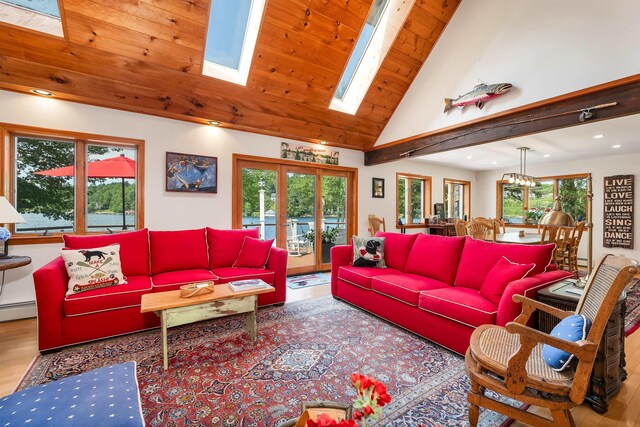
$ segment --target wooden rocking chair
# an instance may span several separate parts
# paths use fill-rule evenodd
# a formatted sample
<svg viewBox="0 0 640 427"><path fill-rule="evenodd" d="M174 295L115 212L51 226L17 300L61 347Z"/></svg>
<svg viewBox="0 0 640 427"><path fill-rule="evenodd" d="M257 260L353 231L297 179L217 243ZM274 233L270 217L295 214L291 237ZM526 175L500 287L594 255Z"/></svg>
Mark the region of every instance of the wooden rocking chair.
<svg viewBox="0 0 640 427"><path fill-rule="evenodd" d="M586 286L574 313L561 310L520 295L514 295L513 300L522 303L522 313L505 327L486 325L478 327L471 336L470 346L466 354L466 368L472 384L468 396L470 426L477 426L480 406L534 426L575 426L570 409L583 403L601 338L614 306L625 287L638 271L637 262L626 258L606 255L599 263ZM547 334L526 326L530 317L538 309L562 319L572 314L582 314L593 321L585 341L570 342ZM547 344L574 355L578 360L575 370L555 371L544 362L541 355L542 344ZM484 394L486 389L526 404L548 408L551 412L552 419L537 415L496 400Z"/></svg>

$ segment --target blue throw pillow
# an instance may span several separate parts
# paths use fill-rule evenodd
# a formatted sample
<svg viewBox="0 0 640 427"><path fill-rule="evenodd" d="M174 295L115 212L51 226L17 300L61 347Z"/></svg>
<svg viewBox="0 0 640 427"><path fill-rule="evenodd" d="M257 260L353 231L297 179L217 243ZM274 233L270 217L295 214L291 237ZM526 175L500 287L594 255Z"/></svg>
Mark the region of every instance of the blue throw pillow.
<svg viewBox="0 0 640 427"><path fill-rule="evenodd" d="M564 319L551 331L550 335L565 340L575 342L579 340L585 339L591 326L591 321L583 315L578 314L569 316ZM554 370L560 372L567 368L574 357L574 355L546 344L544 344L542 350L542 356L545 362Z"/></svg>
<svg viewBox="0 0 640 427"><path fill-rule="evenodd" d="M135 361L96 369L79 375L71 376L52 382L19 391L0 399L0 426L10 425L55 426L76 426L83 427L95 425L105 426L132 427L144 426L137 382Z"/></svg>

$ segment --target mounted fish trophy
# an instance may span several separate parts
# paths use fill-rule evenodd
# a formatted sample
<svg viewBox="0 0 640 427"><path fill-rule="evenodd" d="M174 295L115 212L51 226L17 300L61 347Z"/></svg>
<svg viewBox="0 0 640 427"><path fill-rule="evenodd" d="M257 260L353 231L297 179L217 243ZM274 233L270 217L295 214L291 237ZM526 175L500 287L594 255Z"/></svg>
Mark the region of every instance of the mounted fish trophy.
<svg viewBox="0 0 640 427"><path fill-rule="evenodd" d="M474 88L473 90L455 99L449 98L444 99L445 104L444 111L445 113L454 107L457 107L461 109L468 105L476 105L479 109L483 108L485 102L489 100L504 94L512 88L512 84L506 83L492 84L488 85L479 82Z"/></svg>

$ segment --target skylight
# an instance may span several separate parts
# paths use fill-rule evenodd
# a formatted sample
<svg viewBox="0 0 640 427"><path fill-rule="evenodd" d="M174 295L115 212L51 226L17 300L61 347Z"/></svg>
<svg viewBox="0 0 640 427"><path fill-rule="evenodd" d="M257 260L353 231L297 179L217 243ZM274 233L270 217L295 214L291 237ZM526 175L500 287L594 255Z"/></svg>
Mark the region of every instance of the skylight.
<svg viewBox="0 0 640 427"><path fill-rule="evenodd" d="M395 38L414 2L405 0L374 0L367 19L341 78L329 108L351 114L355 114Z"/></svg>
<svg viewBox="0 0 640 427"><path fill-rule="evenodd" d="M264 6L266 0L213 0L211 5L203 68L203 74L235 83L245 85L252 59Z"/></svg>
<svg viewBox="0 0 640 427"><path fill-rule="evenodd" d="M0 0L0 21L26 28L62 37L63 33L58 2L57 0Z"/></svg>

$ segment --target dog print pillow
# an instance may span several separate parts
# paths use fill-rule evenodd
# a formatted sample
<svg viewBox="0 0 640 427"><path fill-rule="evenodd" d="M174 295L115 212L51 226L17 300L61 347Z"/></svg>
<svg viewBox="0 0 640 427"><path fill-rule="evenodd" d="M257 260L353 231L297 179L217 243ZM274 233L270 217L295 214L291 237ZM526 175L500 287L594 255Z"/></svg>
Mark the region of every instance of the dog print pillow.
<svg viewBox="0 0 640 427"><path fill-rule="evenodd" d="M69 277L67 296L82 292L93 290L110 286L121 285L127 283L121 269L120 252L120 244L114 244L109 246L87 249L63 249L62 254Z"/></svg>
<svg viewBox="0 0 640 427"><path fill-rule="evenodd" d="M362 237L354 236L352 237L354 253L353 262L353 267L363 267L386 268L384 260L384 237Z"/></svg>

